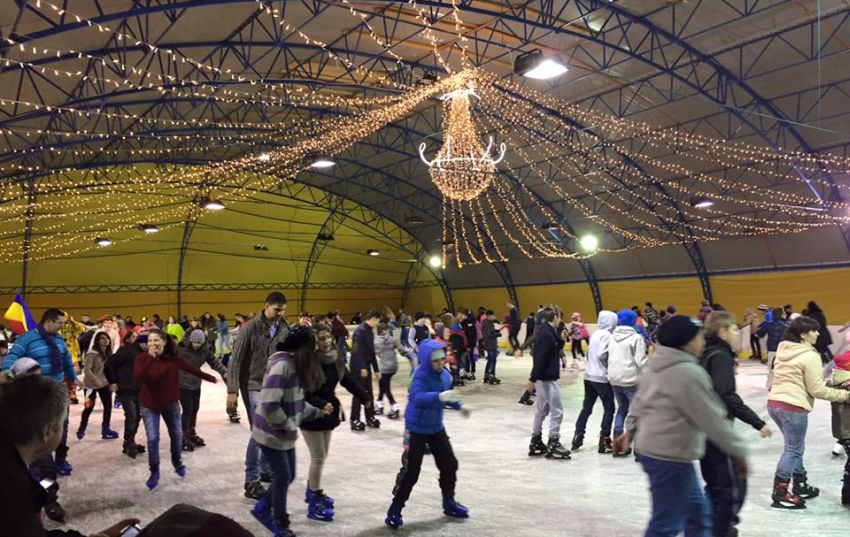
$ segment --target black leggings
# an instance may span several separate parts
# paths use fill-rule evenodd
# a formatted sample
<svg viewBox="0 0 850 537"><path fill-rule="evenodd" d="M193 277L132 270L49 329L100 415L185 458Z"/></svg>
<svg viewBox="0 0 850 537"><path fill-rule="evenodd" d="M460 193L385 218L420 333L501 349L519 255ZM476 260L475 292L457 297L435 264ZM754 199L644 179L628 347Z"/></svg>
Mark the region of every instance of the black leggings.
<svg viewBox="0 0 850 537"><path fill-rule="evenodd" d="M379 393L377 398L378 402L383 400L384 395L386 395L388 400L391 405L395 405L396 401L391 392L391 380L395 373L386 374L382 373L379 380Z"/></svg>
<svg viewBox="0 0 850 537"><path fill-rule="evenodd" d="M760 340L758 336L751 334L750 338L750 342L752 353L753 358L761 359L762 355Z"/></svg>
<svg viewBox="0 0 850 537"><path fill-rule="evenodd" d="M102 426L104 430L109 429L111 419L112 403L112 393L108 386L94 390L90 390L81 417L80 430L85 431L97 397L99 396L103 407Z"/></svg>
<svg viewBox="0 0 850 537"><path fill-rule="evenodd" d="M406 434L404 451L402 457L402 466L397 475L396 482L393 492L394 496L391 509L400 513L411 493L414 486L418 480L420 474L423 456L427 445L432 453L439 472L439 485L444 499L454 500L458 462L454 455L450 442L445 430L432 434L420 434L407 431Z"/></svg>
<svg viewBox="0 0 850 537"><path fill-rule="evenodd" d="M367 377L362 377L357 374L353 374L354 378L368 394L368 401L362 401L357 397L352 397L352 402L350 419L352 423L360 420L361 412L361 406L365 407L364 409L367 420L374 418L374 409L371 405L367 407L365 403L371 403L373 398L373 394L371 370L367 370L368 372Z"/></svg>
<svg viewBox="0 0 850 537"><path fill-rule="evenodd" d="M571 339L572 344L571 349L573 360L577 359L577 353L584 357L585 355L582 346L582 339Z"/></svg>
<svg viewBox="0 0 850 537"><path fill-rule="evenodd" d="M520 344L518 338L519 330L513 331L515 330L509 330L508 336L509 342L512 347L512 352L516 352L520 348Z"/></svg>
<svg viewBox="0 0 850 537"><path fill-rule="evenodd" d="M182 429L184 433L184 438L195 436L195 428L199 409L201 389L193 390L180 388L180 401L182 408Z"/></svg>

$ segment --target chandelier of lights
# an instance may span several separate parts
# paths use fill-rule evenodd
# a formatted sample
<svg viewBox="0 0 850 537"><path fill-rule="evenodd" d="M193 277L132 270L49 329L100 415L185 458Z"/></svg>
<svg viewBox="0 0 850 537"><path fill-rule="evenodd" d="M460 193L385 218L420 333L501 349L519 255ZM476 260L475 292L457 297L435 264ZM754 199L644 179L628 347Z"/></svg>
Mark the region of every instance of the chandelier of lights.
<svg viewBox="0 0 850 537"><path fill-rule="evenodd" d="M496 166L505 156L506 147L504 143L499 145L498 155L492 157L491 152L494 144L492 136L489 137L486 149L481 144L470 110L470 96L478 98L473 89L464 88L455 90L442 96L443 103L443 121L444 143L430 162L423 154L427 143L422 143L419 148L419 153L422 160L428 166L431 178L444 197L457 201L470 201L476 199L493 182L496 172Z"/></svg>

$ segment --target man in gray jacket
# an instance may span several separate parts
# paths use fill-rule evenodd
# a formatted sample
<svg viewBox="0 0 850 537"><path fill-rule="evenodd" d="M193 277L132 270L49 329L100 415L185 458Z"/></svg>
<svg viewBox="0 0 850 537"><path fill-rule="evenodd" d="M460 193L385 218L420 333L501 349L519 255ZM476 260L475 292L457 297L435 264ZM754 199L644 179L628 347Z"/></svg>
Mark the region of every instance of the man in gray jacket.
<svg viewBox="0 0 850 537"><path fill-rule="evenodd" d="M285 319L286 305L286 296L280 292L272 292L267 297L262 311L256 316L241 327L235 343L227 374L227 409L234 409L238 401L238 393L241 391L249 422L251 426L263 383L267 360L276 350L277 343L283 341L289 333L289 327ZM261 477L260 450L253 439L249 439L246 453L245 468L245 496L251 499L259 499L266 493L260 482Z"/></svg>
<svg viewBox="0 0 850 537"><path fill-rule="evenodd" d="M686 535L709 535L712 525L710 510L696 474L694 463L704 456L706 437L733 458L746 476L747 445L736 433L726 415L726 408L713 389L711 379L696 357L702 353L704 345L702 325L698 320L677 314L660 326L657 333L659 346L651 357L639 383L639 387L626 422L626 433L617 438L615 452L624 452L633 438L642 465L650 480L652 500L652 517L645 535L652 537L673 537L685 531Z"/></svg>

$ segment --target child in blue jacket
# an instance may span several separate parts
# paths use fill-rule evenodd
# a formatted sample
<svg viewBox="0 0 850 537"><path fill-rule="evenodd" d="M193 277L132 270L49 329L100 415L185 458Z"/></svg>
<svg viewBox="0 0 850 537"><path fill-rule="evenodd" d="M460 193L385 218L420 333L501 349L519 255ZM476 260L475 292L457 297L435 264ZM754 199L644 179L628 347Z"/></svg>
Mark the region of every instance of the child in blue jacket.
<svg viewBox="0 0 850 537"><path fill-rule="evenodd" d="M420 474L422 461L427 445L433 455L440 474L439 482L443 497L443 511L448 517L467 518L470 514L466 507L455 501L454 496L458 465L443 423L443 406L461 411L462 407L459 394L453 390L451 374L445 369L446 353L446 344L432 339L426 339L419 344L418 355L418 365L411 380L405 417L406 428L402 463L393 492L394 497L385 520L386 525L394 529L401 527L403 523L401 512ZM469 412L463 410L465 416Z"/></svg>

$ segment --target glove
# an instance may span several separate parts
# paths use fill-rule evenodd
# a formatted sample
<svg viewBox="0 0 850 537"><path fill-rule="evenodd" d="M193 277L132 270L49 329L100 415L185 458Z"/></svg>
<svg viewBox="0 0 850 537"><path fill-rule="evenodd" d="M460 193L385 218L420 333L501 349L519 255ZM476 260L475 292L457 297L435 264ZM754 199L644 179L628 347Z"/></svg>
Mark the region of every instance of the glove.
<svg viewBox="0 0 850 537"><path fill-rule="evenodd" d="M462 418L469 418L471 413L467 408L462 408L460 411Z"/></svg>
<svg viewBox="0 0 850 537"><path fill-rule="evenodd" d="M444 403L449 403L456 402L460 401L460 394L455 390L448 390L440 393L439 396L439 400Z"/></svg>

